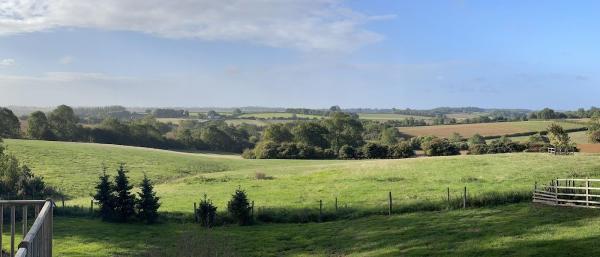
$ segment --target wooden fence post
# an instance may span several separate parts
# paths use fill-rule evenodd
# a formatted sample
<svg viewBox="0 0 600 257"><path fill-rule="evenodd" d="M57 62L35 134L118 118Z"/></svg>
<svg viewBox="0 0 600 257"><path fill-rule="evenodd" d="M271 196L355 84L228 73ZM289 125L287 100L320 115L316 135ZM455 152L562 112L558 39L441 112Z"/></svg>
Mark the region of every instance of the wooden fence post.
<svg viewBox="0 0 600 257"><path fill-rule="evenodd" d="M392 213L392 194L390 190L388 197L389 195L388 199L389 197L388 215L390 215L391 217Z"/></svg>
<svg viewBox="0 0 600 257"><path fill-rule="evenodd" d="M322 220L322 200L319 200L319 222L323 221Z"/></svg>
<svg viewBox="0 0 600 257"><path fill-rule="evenodd" d="M3 243L2 236L4 232L3 230L4 218L4 206L2 205L0 205L0 252L2 251L1 249L3 249Z"/></svg>
<svg viewBox="0 0 600 257"><path fill-rule="evenodd" d="M335 211L338 212L338 199L339 198L335 197Z"/></svg>
<svg viewBox="0 0 600 257"><path fill-rule="evenodd" d="M93 214L94 202L93 198L90 202L90 214Z"/></svg>
<svg viewBox="0 0 600 257"><path fill-rule="evenodd" d="M10 256L13 257L14 257L15 253L15 228L16 224L15 217L16 216L15 211L15 205L11 206L11 237Z"/></svg>
<svg viewBox="0 0 600 257"><path fill-rule="evenodd" d="M467 199L467 188L465 185L464 189L463 200L463 209L467 208L466 207Z"/></svg>
<svg viewBox="0 0 600 257"><path fill-rule="evenodd" d="M451 207L450 202L450 190L448 186L447 188L447 201L448 209L452 208Z"/></svg>
<svg viewBox="0 0 600 257"><path fill-rule="evenodd" d="M559 183L558 179L556 179L555 188L554 186L555 191L554 189L555 193L555 202L558 206L559 203L558 198L558 189Z"/></svg>
<svg viewBox="0 0 600 257"><path fill-rule="evenodd" d="M62 208L63 210L65 207L65 205L64 196L65 195L61 196Z"/></svg>
<svg viewBox="0 0 600 257"><path fill-rule="evenodd" d="M253 220L254 218L254 201L252 201L251 206L251 216Z"/></svg>
<svg viewBox="0 0 600 257"><path fill-rule="evenodd" d="M197 204L195 201L193 204L193 209L194 207L193 211L194 219L195 223L198 223L199 222L198 217Z"/></svg>

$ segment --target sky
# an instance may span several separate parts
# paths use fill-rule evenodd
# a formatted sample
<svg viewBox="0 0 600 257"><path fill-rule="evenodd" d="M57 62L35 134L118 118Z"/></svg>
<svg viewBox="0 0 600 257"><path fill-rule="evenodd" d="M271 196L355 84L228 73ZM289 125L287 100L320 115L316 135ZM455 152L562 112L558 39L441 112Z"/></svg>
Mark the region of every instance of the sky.
<svg viewBox="0 0 600 257"><path fill-rule="evenodd" d="M572 109L599 105L600 37L599 1L548 1L390 0L168 0L0 0L0 106L53 106L61 104L76 106L122 105L127 106L231 107L248 106L327 108L335 104L345 108L430 108L442 106L473 106L493 108Z"/></svg>

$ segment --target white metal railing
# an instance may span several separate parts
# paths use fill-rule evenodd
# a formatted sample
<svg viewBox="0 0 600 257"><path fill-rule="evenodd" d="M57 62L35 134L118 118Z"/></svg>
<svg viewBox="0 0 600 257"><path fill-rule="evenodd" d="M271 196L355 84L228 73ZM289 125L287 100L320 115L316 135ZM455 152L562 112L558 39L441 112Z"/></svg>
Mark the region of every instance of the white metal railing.
<svg viewBox="0 0 600 257"><path fill-rule="evenodd" d="M53 215L54 203L50 200L0 200L0 231L0 235L4 234L4 211L6 207L10 213L10 250L6 255L13 257L52 257ZM16 224L17 208L21 208L21 221L23 240L18 244L18 248L15 247L16 234L15 236L17 222ZM33 207L35 220L30 228L28 228L28 210ZM0 236L0 249L3 249L2 237ZM3 252L0 256L4 256Z"/></svg>

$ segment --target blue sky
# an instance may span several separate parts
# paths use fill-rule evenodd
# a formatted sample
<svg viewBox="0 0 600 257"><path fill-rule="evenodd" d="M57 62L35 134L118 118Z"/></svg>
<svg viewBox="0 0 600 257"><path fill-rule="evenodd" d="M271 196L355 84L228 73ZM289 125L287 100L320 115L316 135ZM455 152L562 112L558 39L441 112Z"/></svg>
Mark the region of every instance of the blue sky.
<svg viewBox="0 0 600 257"><path fill-rule="evenodd" d="M249 0L211 1L108 0L104 1L78 0L7 0L0 3L0 105L52 106L64 103L77 106L103 105L150 106L247 106L326 107L337 104L343 107L406 108L428 108L442 106L469 106L536 109L549 106L560 110L598 105L600 57L599 1L427 1Z"/></svg>

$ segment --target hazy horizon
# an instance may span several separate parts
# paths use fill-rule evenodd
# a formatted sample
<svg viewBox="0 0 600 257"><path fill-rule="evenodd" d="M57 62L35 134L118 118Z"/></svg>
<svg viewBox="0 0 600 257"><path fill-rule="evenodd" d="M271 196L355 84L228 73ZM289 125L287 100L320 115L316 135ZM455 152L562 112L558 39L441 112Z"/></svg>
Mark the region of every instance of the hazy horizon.
<svg viewBox="0 0 600 257"><path fill-rule="evenodd" d="M53 106L64 104L75 106L257 106L327 108L332 105L348 108L396 108L427 109L443 106L473 106L485 108L534 109L550 108L565 110L595 106L600 92L598 70L600 36L596 32L600 21L595 18L600 2L580 1L577 5L564 1L432 1L344 1L340 0L240 1L217 2L208 0L180 1L107 0L99 2L87 0L7 0L0 3L0 106Z"/></svg>

